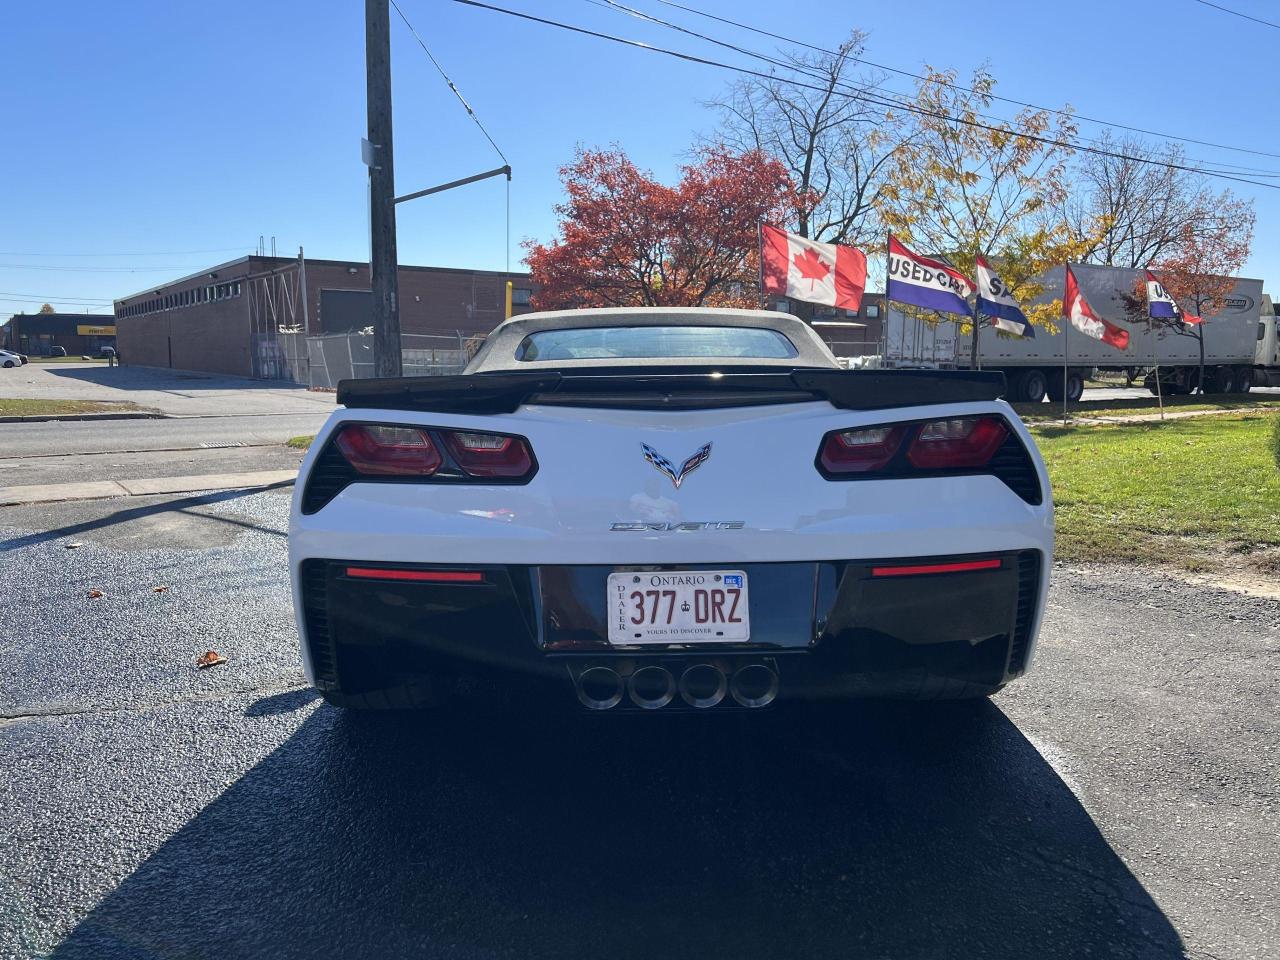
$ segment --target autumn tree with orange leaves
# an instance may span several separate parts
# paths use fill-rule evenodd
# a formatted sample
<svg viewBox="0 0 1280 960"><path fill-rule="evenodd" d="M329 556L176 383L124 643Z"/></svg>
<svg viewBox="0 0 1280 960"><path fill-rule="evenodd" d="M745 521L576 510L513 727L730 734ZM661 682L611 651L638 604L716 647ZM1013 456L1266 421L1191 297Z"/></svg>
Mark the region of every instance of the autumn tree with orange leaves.
<svg viewBox="0 0 1280 960"><path fill-rule="evenodd" d="M1223 197L1211 214L1207 214L1197 223L1184 225L1173 251L1149 267L1167 292L1186 312L1202 318L1220 313L1236 282L1235 278L1249 256L1256 217L1251 201ZM1126 312L1132 317L1139 316L1145 321L1164 326L1175 334L1196 338L1199 349L1199 371L1193 391L1204 392L1205 374L1204 325L1208 320L1187 324L1178 319L1150 320L1148 316L1146 285L1140 274L1132 295L1123 295Z"/></svg>
<svg viewBox="0 0 1280 960"><path fill-rule="evenodd" d="M694 306L753 307L759 304L759 223L784 221L796 207L797 197L783 165L758 151L737 152L722 146L706 147L682 171L679 183L669 187L635 165L620 147L603 150L582 150L560 171L567 198L557 206L559 237L547 244L526 241L526 262L539 289L533 304L540 309L616 306Z"/></svg>

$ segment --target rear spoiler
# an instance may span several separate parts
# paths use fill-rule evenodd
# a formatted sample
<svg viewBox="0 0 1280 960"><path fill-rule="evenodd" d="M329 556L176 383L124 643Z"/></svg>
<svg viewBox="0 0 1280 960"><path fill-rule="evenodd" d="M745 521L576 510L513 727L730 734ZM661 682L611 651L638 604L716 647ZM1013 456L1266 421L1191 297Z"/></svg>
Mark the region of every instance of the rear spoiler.
<svg viewBox="0 0 1280 960"><path fill-rule="evenodd" d="M1005 394L1005 377L1001 372L908 370L849 370L757 368L750 372L705 368L611 368L513 372L401 378L340 380L337 390L337 402L347 407L476 414L508 414L527 404L640 409L704 409L826 400L839 409L870 410L933 404L996 400Z"/></svg>

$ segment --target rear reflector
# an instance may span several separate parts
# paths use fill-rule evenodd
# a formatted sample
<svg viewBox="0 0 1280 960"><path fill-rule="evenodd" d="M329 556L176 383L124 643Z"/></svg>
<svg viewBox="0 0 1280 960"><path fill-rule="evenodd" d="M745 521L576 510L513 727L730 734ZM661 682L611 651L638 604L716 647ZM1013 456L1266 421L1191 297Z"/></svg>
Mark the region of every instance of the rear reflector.
<svg viewBox="0 0 1280 960"><path fill-rule="evenodd" d="M997 558L979 560L932 564L873 567L871 573L873 577L882 577L905 576L951 573L996 569L1001 567L1003 561Z"/></svg>
<svg viewBox="0 0 1280 960"><path fill-rule="evenodd" d="M345 572L347 576L357 578L402 581L433 582L483 582L484 574L480 571L460 571L456 570L436 571L403 569L347 567Z"/></svg>

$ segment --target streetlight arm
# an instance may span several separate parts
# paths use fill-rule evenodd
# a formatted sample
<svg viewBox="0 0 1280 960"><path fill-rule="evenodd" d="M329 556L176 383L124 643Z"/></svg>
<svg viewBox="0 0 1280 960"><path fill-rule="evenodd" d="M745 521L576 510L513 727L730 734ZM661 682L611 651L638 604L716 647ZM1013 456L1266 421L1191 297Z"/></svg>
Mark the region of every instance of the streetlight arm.
<svg viewBox="0 0 1280 960"><path fill-rule="evenodd" d="M511 168L508 164L499 168L401 196L394 198L394 203L399 203L419 198L501 175L505 175L509 181L511 177Z"/></svg>

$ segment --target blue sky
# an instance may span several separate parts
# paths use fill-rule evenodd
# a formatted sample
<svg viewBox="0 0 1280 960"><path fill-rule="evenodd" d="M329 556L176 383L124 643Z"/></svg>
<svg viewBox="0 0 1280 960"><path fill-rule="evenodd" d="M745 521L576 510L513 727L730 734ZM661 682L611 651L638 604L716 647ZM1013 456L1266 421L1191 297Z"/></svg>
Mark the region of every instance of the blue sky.
<svg viewBox="0 0 1280 960"><path fill-rule="evenodd" d="M117 4L69 0L61 3L9 5L0 114L0 317L63 298L110 299L251 251L259 235L276 236L277 250L317 257L367 259L366 173L358 156L365 123L362 2L358 0L227 0L215 5L138 0ZM722 0L684 0L689 5L816 44L833 45L855 25L871 33L866 57L909 70L928 63L967 71L989 61L1004 95L1051 106L1070 103L1085 115L1280 154L1272 137L1274 69L1266 55L1280 35L1191 0L1081 0L1071 5L916 1L913 5L812 0L805 5ZM731 74L554 30L444 0L402 0L403 8L512 162L511 245L506 244L504 185L498 179L404 205L399 210L400 259L405 263L488 268L519 264L521 239L554 234L559 168L580 145L619 144L659 176L673 178L697 134L715 126L702 102L722 92ZM397 188L405 192L501 165L394 13L392 19ZM719 58L692 40L581 0L494 0L501 5ZM1280 281L1280 191L1232 184L1239 194L1256 198L1260 222L1247 275ZM645 0L630 5L753 48L769 51L775 43ZM1188 146L1194 158L1280 170L1280 157L1258 157ZM1273 0L1229 0L1224 6L1276 20Z"/></svg>

